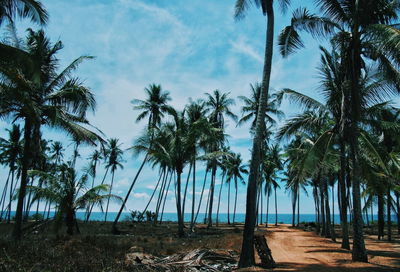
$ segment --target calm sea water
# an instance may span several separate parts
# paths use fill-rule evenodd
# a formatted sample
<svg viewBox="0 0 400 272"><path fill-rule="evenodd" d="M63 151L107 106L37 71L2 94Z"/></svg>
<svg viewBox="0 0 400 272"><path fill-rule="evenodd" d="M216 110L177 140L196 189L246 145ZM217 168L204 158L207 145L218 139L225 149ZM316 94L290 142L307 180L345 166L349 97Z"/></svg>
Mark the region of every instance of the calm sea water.
<svg viewBox="0 0 400 272"><path fill-rule="evenodd" d="M288 224L292 223L292 214L278 214L278 223ZM315 222L316 218L315 214L300 214L300 222ZM101 212L92 212L90 220L93 221L104 221L105 214ZM164 213L163 217L163 221L170 221L175 222L177 221L177 217L176 213ZM245 219L245 214L240 213L235 215L235 222L240 223L244 223ZM228 215L225 213L218 215L218 221L222 223L228 222ZM117 212L109 212L107 217L107 221L114 221L117 215ZM119 221L130 220L129 212L123 212ZM205 216L204 212L198 215L197 222L200 223L204 221ZM275 223L275 214L269 214L268 219L268 223ZM77 218L83 220L85 219L85 212L77 212ZM184 217L185 222L190 222L191 218L191 214L186 213ZM340 215L335 213L334 219L335 223L340 223ZM264 214L261 222L265 223L266 217ZM233 216L234 215L230 214L230 221L233 222ZM216 220L216 213L213 217L214 223ZM377 215L374 215L373 220L377 220ZM392 215L392 220L395 221L396 220L394 215ZM54 213L50 211L50 216L54 216ZM31 215L35 214L35 212L30 212ZM259 221L261 221L261 218L259 215ZM296 223L297 221L297 214L296 216ZM12 216L14 213L12 211ZM371 217L368 219L371 220Z"/></svg>

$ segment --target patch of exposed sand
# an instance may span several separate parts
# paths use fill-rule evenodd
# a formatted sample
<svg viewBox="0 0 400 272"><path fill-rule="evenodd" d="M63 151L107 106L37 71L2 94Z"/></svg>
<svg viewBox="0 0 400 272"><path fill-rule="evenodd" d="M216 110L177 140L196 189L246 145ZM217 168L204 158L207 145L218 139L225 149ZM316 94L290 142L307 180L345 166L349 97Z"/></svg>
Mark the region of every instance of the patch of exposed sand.
<svg viewBox="0 0 400 272"><path fill-rule="evenodd" d="M368 250L369 263L351 262L351 252L340 248L340 238L336 243L328 239L320 237L314 233L292 228L286 225L281 225L276 227L274 226L267 229L261 229L261 231L266 231L266 235L269 247L271 248L272 254L278 266L273 271L277 272L290 271L328 272L357 271L361 272L400 271L400 246L399 241L392 243L377 240L370 237L366 238L366 246ZM251 268L243 271L272 271L258 268Z"/></svg>

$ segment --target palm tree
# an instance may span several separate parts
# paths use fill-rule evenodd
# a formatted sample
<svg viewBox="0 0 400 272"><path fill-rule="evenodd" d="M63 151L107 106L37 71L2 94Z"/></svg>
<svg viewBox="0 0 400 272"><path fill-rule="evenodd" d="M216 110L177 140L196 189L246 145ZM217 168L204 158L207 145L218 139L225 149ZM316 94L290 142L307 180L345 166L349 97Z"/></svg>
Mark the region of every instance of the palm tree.
<svg viewBox="0 0 400 272"><path fill-rule="evenodd" d="M260 102L257 114L257 119L254 136L251 160L248 186L246 204L246 215L241 254L239 263L239 267L248 267L254 265L255 261L254 256L254 229L256 222L256 213L257 183L261 162L261 153L263 142L263 136L265 133L265 116L269 92L272 63L274 36L274 0L237 0L235 7L235 17L239 19L244 17L249 6L252 3L261 8L262 14L267 17L266 41L262 85L262 89L260 95ZM290 0L280 0L279 3L284 11L289 4Z"/></svg>
<svg viewBox="0 0 400 272"><path fill-rule="evenodd" d="M240 154L234 154L229 158L228 162L227 171L227 176L226 181L229 185L228 198L228 219L229 217L229 213L230 185L231 182L234 181L235 191L235 197L233 215L233 224L235 224L236 211L238 194L238 181L241 181L242 184L245 184L242 174L248 174L248 170L246 169L247 167L243 165L242 159Z"/></svg>
<svg viewBox="0 0 400 272"><path fill-rule="evenodd" d="M63 47L60 41L52 45L41 30L37 32L29 29L25 50L14 48L22 57L21 62L9 65L11 56L0 58L3 63L0 68L2 79L0 83L0 100L1 118L11 118L24 121L24 145L21 163L21 182L16 213L16 223L14 227L13 236L19 240L21 236L22 212L28 177L27 173L34 155L32 150L39 151L40 129L43 125L61 129L74 137L93 144L101 138L84 126L89 124L85 116L88 110L94 110L96 103L93 95L90 90L81 84L78 78L74 78L69 75L73 72L81 62L91 57L85 56L78 58L65 68L61 73L57 73L58 61L55 54Z"/></svg>
<svg viewBox="0 0 400 272"><path fill-rule="evenodd" d="M202 147L201 143L205 139L204 135L208 135L212 128L206 116L207 111L206 106L204 101L199 100L197 101L190 101L189 105L187 106L185 111L187 116L188 126L188 145L191 150L192 158L190 163L193 168L192 181L192 199L191 220L190 229L192 232L194 227L195 221L195 214L196 216L195 207L196 183L196 162L198 158L199 149Z"/></svg>
<svg viewBox="0 0 400 272"><path fill-rule="evenodd" d="M399 64L399 49L398 40L400 36L397 28L390 24L398 19L397 13L400 7L397 1L385 0L374 1L334 0L319 0L315 2L320 7L324 17L319 17L302 8L295 11L290 25L282 31L279 41L282 55L286 56L304 45L298 33L299 30L305 30L317 36L331 36L342 49L341 53L346 64L346 79L350 85L348 97L351 107L348 117L350 121L349 137L350 155L353 166L351 171L353 202L353 224L354 232L352 260L367 262L367 255L363 236L360 188L359 148L358 144L360 115L362 102L360 95L361 78L366 67L365 63L367 59L377 65L387 79L392 79L397 86L398 72L395 67Z"/></svg>
<svg viewBox="0 0 400 272"><path fill-rule="evenodd" d="M86 174L78 178L75 170L64 164L60 166L55 176L47 173L35 170L30 171L30 176L38 176L47 180L48 186L44 188L33 186L28 187L28 190L34 194L34 200L39 200L44 199L54 203L56 203L56 213L55 218L56 222L56 226L59 226L62 220L65 220L68 235L73 235L75 226L79 233L79 230L76 219L76 211L80 209L86 209L93 204L98 205L102 210L102 206L106 199L112 198L118 200L122 200L117 196L109 194L100 195L101 191L105 193L109 191L109 186L104 184L96 186L90 189L86 187L88 181L88 177Z"/></svg>
<svg viewBox="0 0 400 272"><path fill-rule="evenodd" d="M148 118L147 123L147 131L150 135L150 145L152 145L152 141L154 136L155 131L160 124L164 114L168 112L170 108L167 104L171 99L168 91L163 91L161 85L151 84L149 87L145 88L146 98L145 100L134 99L130 102L134 105L134 110L140 110L141 112L135 121L139 122L145 118ZM117 224L120 217L131 192L146 162L148 157L148 153L146 153L145 157L134 178L113 224L112 229L112 233L118 233ZM148 148L151 149L151 146Z"/></svg>
<svg viewBox="0 0 400 272"><path fill-rule="evenodd" d="M250 84L251 92L251 97L239 96L238 98L243 101L244 105L243 105L241 110L242 112L242 116L239 120L238 124L239 126L251 120L251 129L253 133L256 127L257 119L257 113L259 106L260 96L262 85L258 83L254 84ZM272 115L276 116L279 120L285 115L279 108L281 100L281 96L274 94L268 96L268 103L266 108L265 117L265 123L272 125L276 125L276 121Z"/></svg>
<svg viewBox="0 0 400 272"><path fill-rule="evenodd" d="M40 1L34 0L3 0L0 4L0 24L6 21L13 23L17 15L23 18L29 18L33 22L38 23L42 25L46 24L48 20L48 13L44 8Z"/></svg>
<svg viewBox="0 0 400 272"><path fill-rule="evenodd" d="M11 206L12 200L14 193L15 188L14 187L15 173L17 169L22 152L22 145L21 138L22 134L19 125L13 124L12 128L7 130L9 135L8 139L0 138L0 145L1 149L0 158L0 163L8 166L9 172L6 183L3 190L2 199L2 204L0 220L1 220L4 211L4 205L6 201L6 193L8 187L9 195L8 193L9 199L7 207L8 211L7 221L9 222L11 214Z"/></svg>
<svg viewBox="0 0 400 272"><path fill-rule="evenodd" d="M222 137L225 124L225 115L236 121L238 117L231 111L230 107L235 103L233 99L229 98L229 93L222 93L218 90L214 90L213 94L206 93L207 98L206 105L209 111L209 121L215 128L220 130ZM210 194L210 198L208 204L208 227L212 227L212 214L214 197L215 181L218 164L217 163L217 156L213 156L210 161L211 167L211 175ZM209 151L210 153L214 153L221 149L224 139L217 139L214 138L212 142L210 142Z"/></svg>
<svg viewBox="0 0 400 272"><path fill-rule="evenodd" d="M86 170L86 171L91 177L92 175L92 181L91 188L95 187L94 186L97 173L97 166L101 159L102 161L103 157L103 152L98 150L95 150L89 157L90 163L89 161L89 165ZM86 212L86 217L85 222L89 221L91 212L90 207Z"/></svg>
<svg viewBox="0 0 400 272"><path fill-rule="evenodd" d="M111 195L112 190L113 186L115 172L119 166L120 169L123 169L122 160L123 152L120 147L121 146L118 142L118 139L112 138L108 140L106 150L108 161L106 165L106 167L111 169L111 175L112 175L109 194ZM104 221L107 221L107 217L109 205L110 197L107 199L107 203L105 217Z"/></svg>

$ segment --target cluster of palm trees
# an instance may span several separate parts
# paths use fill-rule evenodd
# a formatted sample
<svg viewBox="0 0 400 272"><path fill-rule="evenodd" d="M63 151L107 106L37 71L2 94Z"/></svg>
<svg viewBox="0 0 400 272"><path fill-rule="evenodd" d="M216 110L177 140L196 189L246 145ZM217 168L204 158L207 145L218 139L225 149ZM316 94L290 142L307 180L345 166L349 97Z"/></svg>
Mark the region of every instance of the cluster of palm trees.
<svg viewBox="0 0 400 272"><path fill-rule="evenodd" d="M127 200L144 164L148 163L153 168L158 168L159 177L149 201L143 213L147 210L155 195L158 196L155 202L155 221L162 221L162 216L172 179L176 200L176 208L179 228L178 232L179 236L184 236L184 217L188 194L188 190L192 189L190 231L194 229L206 190L207 182L209 181L208 195L206 199L205 221L209 227L213 226L215 205L217 203L217 212L216 219L218 223L223 184L228 183L228 223L230 223L231 195L231 183L234 183L235 193L232 222L235 223L238 194L238 182L244 182L243 175L248 173L240 155L230 151L225 130L226 117L237 122L237 116L230 110L235 101L229 97L229 93L223 93L217 89L212 93L206 93L206 98L190 102L180 111L167 104L171 99L167 91L163 91L160 85L151 84L145 90L146 100L133 99L134 109L140 111L137 122L147 118L147 125L144 134L136 140L135 144L131 148L135 153L144 155L144 160L131 186L125 199ZM261 87L258 83L251 86L253 94L252 98L238 97L246 103L242 106L243 116L239 121L239 125L249 120L255 122L259 94ZM201 186L200 198L196 201L196 176L199 162L204 170L204 180ZM274 115L283 115L278 109L278 98L272 101L268 110L266 118L273 120ZM266 161L265 174L260 180L273 180L268 176L269 171L274 173L278 167ZM216 193L217 175L221 176L219 191ZM119 219L120 213L114 222L114 232L118 231L116 225ZM267 143L268 138L266 134L266 154L270 154ZM186 183L181 177L186 169ZM120 210L121 214L126 201L125 201Z"/></svg>
<svg viewBox="0 0 400 272"><path fill-rule="evenodd" d="M238 187L248 174L245 225L239 267L254 265L254 229L258 223L263 223L264 194L266 198L266 221L268 225L269 201L273 191L275 198L275 224L277 224L277 192L280 180L286 181L285 188L291 195L294 226L296 210L299 225L300 191L311 187L315 205L317 231L322 235L336 239L334 224L335 184L339 209L343 248L350 249L350 219L353 227L352 233L353 241L352 255L354 261L367 261L363 232L363 224L373 220L373 207L378 204L378 239L385 235L385 214L387 225L387 239L391 240L392 230L391 214L397 214L399 225L400 213L399 193L400 153L400 141L398 137L400 112L391 100L400 91L400 76L398 69L400 62L400 32L396 23L400 9L400 2L393 0L315 0L322 14L314 14L305 8L298 8L293 13L291 24L282 30L278 39L281 55L285 57L304 46L299 32L304 31L330 42L329 48L320 47L321 55L319 70L321 101L291 89L285 89L273 94L269 93L273 53L275 12L273 0L236 0L235 18L243 18L251 4L258 6L267 19L265 57L262 82L251 86L250 97L240 96L239 100L243 102L241 119L231 110L235 102L228 92L215 91L205 94L205 99L191 100L181 111L170 106L171 95L159 85L152 84L145 88L146 99L132 99L133 109L139 111L136 121L146 121L146 129L129 150L144 157L124 199L112 194L116 170L123 168L123 152L118 139L104 140L102 132L90 125L86 115L95 109L96 103L93 92L72 74L81 62L93 58L89 56L80 56L60 72L57 54L63 47L61 42L51 43L42 30L36 31L28 29L26 40L17 39L13 22L16 16L28 17L34 22L44 25L49 17L39 1L32 0L8 0L0 3L0 23L8 22L12 36L0 45L0 118L13 121L7 139L1 139L0 163L7 167L8 172L0 197L1 219L11 220L12 202L17 200L13 237L20 240L23 219L35 208L37 213L42 202L47 218L53 208L57 224L65 220L69 235L79 230L76 218L76 210L85 209L85 221L90 220L93 209L96 205L105 210L104 220L107 222L110 199L121 200L122 204L113 224L113 232L118 233L117 223L146 163L158 171L157 182L147 205L140 218L154 205L154 224L162 222L166 201L170 192L174 192L179 236L185 236L185 217L187 202L191 201L189 230L193 231L205 200L205 223L210 227L218 223L223 189L227 187L228 223L235 223L238 198ZM250 165L244 164L240 155L230 150L226 128L228 118L239 126L250 121L251 133L254 138ZM65 161L63 143L44 140L43 133L45 127L56 128L70 135L74 144L72 157ZM276 132L277 120L284 116L279 107L284 98L296 103L301 110L297 115L286 120ZM96 146L89 158L89 164L81 171L76 170L79 147L84 144ZM100 182L96 182L98 168L103 161L106 170ZM199 193L197 177L198 169L204 169L204 178ZM290 4L290 0L279 0L280 6L284 12ZM232 181L234 185L234 199L232 208Z"/></svg>
<svg viewBox="0 0 400 272"><path fill-rule="evenodd" d="M328 187L338 180L338 186L341 221L343 236L342 247L349 249L347 211L350 206L353 226L353 240L352 257L354 261L368 261L363 234L362 203L361 186L366 187L365 194L369 194L375 188L374 194L378 197L380 215L380 231L382 235L384 195L386 197L389 239L393 189L398 190L396 147L397 111L387 100L399 91L399 46L400 34L397 23L400 6L399 1L383 0L367 0L363 1L349 0L315 0L321 14L314 14L304 7L294 10L290 25L281 30L278 40L281 55L285 57L305 46L299 33L304 30L314 37L328 39L331 43L331 51L322 47L321 74L321 91L326 99L322 103L291 90L281 92L304 106L305 111L287 122L278 134L281 138L289 136L288 155L286 170L294 208L298 199L300 188L307 182L312 183L318 220L322 225L322 233L328 236L334 236L329 213ZM239 266L246 267L254 264L254 247L253 243L256 210L257 178L261 165L262 136L265 123L259 122L256 126L248 185L246 219L241 256ZM274 0L236 0L236 18L242 18L251 4L258 6L267 18L267 28L262 90L258 116L263 116L267 105L274 39ZM279 0L280 6L284 12L291 1L287 0ZM373 195L368 202L373 203Z"/></svg>

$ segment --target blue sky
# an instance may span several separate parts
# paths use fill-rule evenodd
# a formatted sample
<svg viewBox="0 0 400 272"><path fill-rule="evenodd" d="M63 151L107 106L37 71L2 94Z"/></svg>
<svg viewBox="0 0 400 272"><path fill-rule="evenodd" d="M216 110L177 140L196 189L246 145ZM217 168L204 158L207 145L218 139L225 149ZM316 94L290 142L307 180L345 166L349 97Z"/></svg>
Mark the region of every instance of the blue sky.
<svg viewBox="0 0 400 272"><path fill-rule="evenodd" d="M265 39L265 18L258 9L251 7L246 18L236 23L233 17L234 0L217 1L213 0L114 0L60 0L56 1L44 0L43 3L49 12L50 20L45 30L52 41L61 40L65 47L59 55L62 64L66 65L79 55L92 55L97 58L81 65L77 73L96 95L98 104L96 114L90 117L91 123L99 128L109 137L119 138L124 148L128 148L144 128L144 123L134 123L137 113L133 111L130 102L133 98L142 99L144 95L143 89L151 83L161 84L163 88L171 93L171 104L181 110L190 98L196 99L204 97L204 92L211 92L216 89L230 93L232 98L250 93L249 84L257 82L261 80ZM305 40L307 48L286 59L281 59L277 49L274 57L271 84L272 89L291 88L315 96L318 83L316 68L319 58L318 44L306 35ZM145 205L157 178L157 171L146 167L128 203L128 209L142 209ZM227 128L231 147L235 152L240 152L245 160L250 159L251 138L248 125L237 128L233 122L227 121ZM116 173L115 193L124 195L142 159L134 158L126 151L125 169ZM290 20L290 10L313 1L293 1L292 7L286 15L276 14L276 35ZM278 193L279 213L291 213L290 197L281 189ZM312 198L302 195L301 213L314 213ZM238 212L245 212L245 186L241 186L239 192ZM61 133L56 131L48 131L48 138L61 139L67 147L69 143ZM297 111L296 106L284 102L282 108L289 117ZM175 210L174 196L172 192L168 198L166 210L171 212ZM86 147L81 151L82 157L80 165L84 166L87 155L94 148ZM26 22L19 22L18 27L20 36L25 36L24 30L30 25ZM222 203L222 211L226 211L227 198L225 193ZM241 106L238 99L234 110L239 114ZM198 171L199 189L203 171ZM117 205L113 204L111 210L118 210ZM0 129L0 136L4 136L4 129ZM7 124L3 122L1 127L6 128Z"/></svg>

